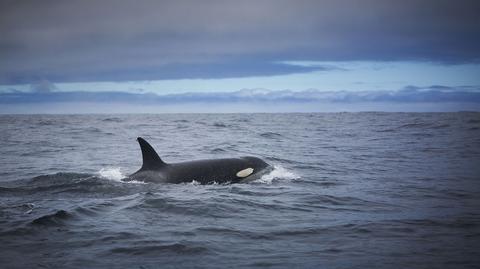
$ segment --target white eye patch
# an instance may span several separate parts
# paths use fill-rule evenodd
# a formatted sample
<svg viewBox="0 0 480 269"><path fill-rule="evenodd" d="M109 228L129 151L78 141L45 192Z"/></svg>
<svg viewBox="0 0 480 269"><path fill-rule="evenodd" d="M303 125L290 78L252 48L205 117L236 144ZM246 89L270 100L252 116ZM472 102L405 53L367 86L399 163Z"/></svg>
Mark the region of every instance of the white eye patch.
<svg viewBox="0 0 480 269"><path fill-rule="evenodd" d="M253 168L247 168L245 169L244 169L236 173L236 176L242 178L244 178L252 174L254 170Z"/></svg>

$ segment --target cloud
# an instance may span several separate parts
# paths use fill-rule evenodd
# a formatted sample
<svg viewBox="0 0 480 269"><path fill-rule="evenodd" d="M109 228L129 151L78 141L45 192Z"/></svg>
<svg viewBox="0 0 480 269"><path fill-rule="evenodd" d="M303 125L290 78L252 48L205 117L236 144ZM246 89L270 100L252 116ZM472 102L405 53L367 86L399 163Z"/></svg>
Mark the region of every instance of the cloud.
<svg viewBox="0 0 480 269"><path fill-rule="evenodd" d="M39 81L34 83L30 85L31 90L32 92L41 93L48 93L57 90L57 88L54 84L47 80L41 80Z"/></svg>
<svg viewBox="0 0 480 269"><path fill-rule="evenodd" d="M346 91L321 91L314 89L303 91L291 91L289 90L275 91L263 89L246 89L234 92L212 93L190 93L159 96L157 100L167 102L285 102L308 103L314 102L335 103L385 102L402 103L427 102L469 102L480 103L480 88L470 87L464 87L458 88L443 86L439 90L439 86L435 86L423 88L419 87L410 86L397 91L362 91L358 92Z"/></svg>
<svg viewBox="0 0 480 269"><path fill-rule="evenodd" d="M48 0L44 1L0 1L0 84L12 84L31 83L44 77L53 82L147 80L181 78L206 78L260 76L309 72L314 69L276 64L283 61L339 61L354 60L387 61L393 60L436 61L451 63L466 62L477 62L480 58L480 21L478 17L480 2L472 0L451 1L447 0L402 1L369 0L361 1L306 0L220 1L141 1L57 1Z"/></svg>
<svg viewBox="0 0 480 269"><path fill-rule="evenodd" d="M67 70L58 73L47 75L51 80L67 82L82 81L80 82L95 81L114 81L149 80L153 78L158 80L167 79L204 79L242 77L283 75L297 73L306 73L316 71L326 71L337 69L331 66L301 66L282 63L271 63L240 60L236 62L220 62L197 64L199 63L185 64L168 64L161 66L144 68L140 66L136 68L128 67L115 67L115 70L100 70L95 73L95 66L83 72L71 72ZM12 78L3 77L4 84L16 84L29 83L33 78L28 76L24 77L20 76ZM0 74L0 85L3 80Z"/></svg>
<svg viewBox="0 0 480 269"><path fill-rule="evenodd" d="M56 92L6 93L0 94L0 103L7 104L42 103L57 103L80 102L135 104L147 104L151 105L174 104L203 103L208 103L213 105L221 103L307 103L331 103L335 104L374 103L433 103L456 102L480 104L480 87L471 86L453 87L436 85L427 87L408 86L400 90L394 91L363 91L359 92L339 91L335 92L321 91L314 89L299 91L282 90L278 91L265 89L245 89L233 92L202 92L160 95L148 93L104 92Z"/></svg>

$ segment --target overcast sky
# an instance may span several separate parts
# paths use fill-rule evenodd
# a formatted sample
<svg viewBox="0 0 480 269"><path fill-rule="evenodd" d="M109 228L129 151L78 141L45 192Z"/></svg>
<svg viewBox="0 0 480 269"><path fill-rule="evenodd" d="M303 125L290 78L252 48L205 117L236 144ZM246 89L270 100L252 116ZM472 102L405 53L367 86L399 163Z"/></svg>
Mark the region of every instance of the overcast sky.
<svg viewBox="0 0 480 269"><path fill-rule="evenodd" d="M4 94L89 91L94 92L128 92L134 94L154 93L159 95L187 93L235 92L246 89L265 89L271 91L301 91L311 90L331 92L351 91L356 92L396 91L411 87L432 89L432 86L448 87L449 91L479 91L480 83L480 1L421 0L305 1L298 0L214 1L14 1L0 0L0 98L7 99Z"/></svg>

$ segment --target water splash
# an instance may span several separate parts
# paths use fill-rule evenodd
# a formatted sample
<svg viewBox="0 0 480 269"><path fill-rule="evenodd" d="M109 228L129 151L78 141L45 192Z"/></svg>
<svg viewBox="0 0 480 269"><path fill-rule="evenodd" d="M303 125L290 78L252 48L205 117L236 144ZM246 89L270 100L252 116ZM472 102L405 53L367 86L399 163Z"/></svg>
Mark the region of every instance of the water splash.
<svg viewBox="0 0 480 269"><path fill-rule="evenodd" d="M275 180L278 179L293 180L298 179L301 177L279 165L274 165L274 169L269 173L264 175L259 179L254 182L270 184Z"/></svg>
<svg viewBox="0 0 480 269"><path fill-rule="evenodd" d="M123 183L136 184L148 184L145 182L134 180L128 180L124 181L123 179L127 178L127 176L121 172L121 168L117 167L108 167L106 168L102 168L98 173L101 178L114 181Z"/></svg>
<svg viewBox="0 0 480 269"><path fill-rule="evenodd" d="M126 177L121 171L119 167L106 167L108 168L103 168L98 172L101 178L117 181L122 182L121 180Z"/></svg>

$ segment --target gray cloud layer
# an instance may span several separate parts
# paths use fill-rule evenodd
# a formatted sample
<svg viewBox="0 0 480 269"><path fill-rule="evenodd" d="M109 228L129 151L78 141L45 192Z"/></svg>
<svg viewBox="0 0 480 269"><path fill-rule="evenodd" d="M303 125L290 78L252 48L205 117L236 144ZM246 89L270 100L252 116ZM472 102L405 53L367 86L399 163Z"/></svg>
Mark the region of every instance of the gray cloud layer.
<svg viewBox="0 0 480 269"><path fill-rule="evenodd" d="M258 75L268 75L309 72L314 69L295 67L287 67L275 62L289 60L428 60L448 62L465 62L478 61L480 57L480 36L480 1L421 0L389 1L384 0L346 1L269 0L251 1L84 1L7 1L0 1L0 84L15 84L47 79L55 82L68 81L114 81L144 79L232 77Z"/></svg>
<svg viewBox="0 0 480 269"><path fill-rule="evenodd" d="M28 93L22 92L0 93L0 104L50 103L77 102L140 104L158 105L167 104L206 103L216 104L225 103L359 103L366 102L377 103L381 102L392 103L439 103L446 102L475 103L480 104L480 88L468 86L460 87L450 87L437 85L424 88L412 86L396 91L373 91L351 92L344 91L328 92L313 89L304 91L292 91L288 90L276 91L261 89L246 89L234 92L228 92L206 93L208 92L161 95L150 93L100 92L32 92Z"/></svg>

